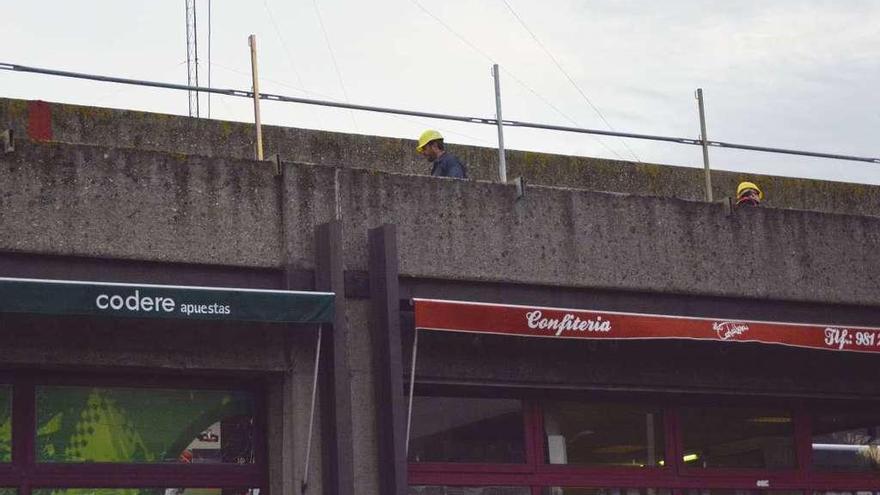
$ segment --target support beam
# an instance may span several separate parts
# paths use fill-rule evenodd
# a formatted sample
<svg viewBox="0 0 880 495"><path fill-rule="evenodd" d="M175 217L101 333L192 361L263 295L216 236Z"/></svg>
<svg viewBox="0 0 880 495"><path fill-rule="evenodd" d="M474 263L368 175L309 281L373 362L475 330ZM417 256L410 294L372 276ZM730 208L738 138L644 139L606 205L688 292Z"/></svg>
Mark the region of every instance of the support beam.
<svg viewBox="0 0 880 495"><path fill-rule="evenodd" d="M369 231L369 252L371 307L371 325L374 373L376 384L377 421L380 475L380 492L384 495L407 495L407 464L405 450L406 411L403 381L401 335L400 326L398 256L395 226L387 224Z"/></svg>
<svg viewBox="0 0 880 495"><path fill-rule="evenodd" d="M345 495L357 493L354 484L352 412L351 403L350 368L348 353L349 341L345 313L342 224L338 220L316 227L316 256L315 289L321 291L331 291L336 293L334 321L330 332L324 332L323 355L321 360L320 383L319 388L323 445L322 453L323 493L333 495Z"/></svg>

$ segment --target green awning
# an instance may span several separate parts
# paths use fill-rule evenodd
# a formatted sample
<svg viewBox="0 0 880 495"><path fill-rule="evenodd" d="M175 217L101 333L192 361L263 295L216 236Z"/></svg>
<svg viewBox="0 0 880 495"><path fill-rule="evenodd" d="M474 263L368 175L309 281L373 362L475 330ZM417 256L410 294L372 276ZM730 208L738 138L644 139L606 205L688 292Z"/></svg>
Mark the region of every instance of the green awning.
<svg viewBox="0 0 880 495"><path fill-rule="evenodd" d="M156 318L301 323L323 323L332 321L334 306L334 293L214 287L180 286L110 283L85 281L25 279L0 277L0 312L122 317L129 318Z"/></svg>

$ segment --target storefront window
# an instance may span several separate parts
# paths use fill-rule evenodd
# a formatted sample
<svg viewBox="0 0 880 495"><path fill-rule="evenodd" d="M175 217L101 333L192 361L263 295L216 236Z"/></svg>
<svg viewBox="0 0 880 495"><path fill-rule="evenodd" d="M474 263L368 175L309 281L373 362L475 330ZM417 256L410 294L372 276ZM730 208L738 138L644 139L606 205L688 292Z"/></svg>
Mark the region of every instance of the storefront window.
<svg viewBox="0 0 880 495"><path fill-rule="evenodd" d="M0 462L11 462L11 456L12 416L11 412L12 406L12 387L7 385L0 385ZM3 492L8 489L0 488L0 495L9 495L15 492Z"/></svg>
<svg viewBox="0 0 880 495"><path fill-rule="evenodd" d="M658 408L636 405L597 403L551 402L544 405L544 428L546 437L545 458L549 464L564 464L649 467L664 465L664 425L662 413Z"/></svg>
<svg viewBox="0 0 880 495"><path fill-rule="evenodd" d="M686 407L681 409L681 424L685 466L709 468L741 468L782 469L796 467L792 418L789 412L779 410L752 408Z"/></svg>
<svg viewBox="0 0 880 495"><path fill-rule="evenodd" d="M228 463L247 464L254 463L254 411L253 400L249 393L234 391L117 388L52 386L36 388L37 427L37 461L42 462L211 463ZM89 491L101 495L113 495L118 492Z"/></svg>
<svg viewBox="0 0 880 495"><path fill-rule="evenodd" d="M547 487L542 490L542 495L671 495L673 491L666 489L638 488L583 488L561 487Z"/></svg>
<svg viewBox="0 0 880 495"><path fill-rule="evenodd" d="M531 490L527 487L501 487L497 486L477 487L443 486L410 486L408 490L408 495L531 495Z"/></svg>
<svg viewBox="0 0 880 495"><path fill-rule="evenodd" d="M523 408L521 400L500 399L432 397L415 397L413 402L412 425L409 449L409 461L414 462L468 462L521 463L525 460ZM441 493L472 493L468 492L436 492Z"/></svg>
<svg viewBox="0 0 880 495"><path fill-rule="evenodd" d="M880 471L880 412L869 411L834 414L817 414L813 418L812 452L813 466L822 469L861 471Z"/></svg>

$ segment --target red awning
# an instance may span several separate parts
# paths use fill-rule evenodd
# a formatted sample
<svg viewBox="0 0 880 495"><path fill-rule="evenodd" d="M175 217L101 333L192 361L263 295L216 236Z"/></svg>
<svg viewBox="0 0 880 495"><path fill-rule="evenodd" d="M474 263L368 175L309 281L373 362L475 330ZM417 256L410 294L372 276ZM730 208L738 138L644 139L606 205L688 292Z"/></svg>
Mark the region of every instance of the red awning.
<svg viewBox="0 0 880 495"><path fill-rule="evenodd" d="M751 342L847 352L880 352L880 328L720 319L539 307L422 299L414 299L415 327L424 330L494 334L517 336L574 339L684 339L729 342Z"/></svg>

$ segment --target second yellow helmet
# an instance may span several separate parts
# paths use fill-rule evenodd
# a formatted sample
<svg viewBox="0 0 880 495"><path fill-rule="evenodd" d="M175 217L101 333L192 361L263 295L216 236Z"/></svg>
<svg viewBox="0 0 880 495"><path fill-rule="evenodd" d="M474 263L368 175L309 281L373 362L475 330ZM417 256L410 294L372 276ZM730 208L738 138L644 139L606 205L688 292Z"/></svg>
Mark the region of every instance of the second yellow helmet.
<svg viewBox="0 0 880 495"><path fill-rule="evenodd" d="M761 189L755 184L747 181L742 181L738 186L736 191L736 195L738 198L744 190L751 189L756 191L758 195L759 200L763 200L763 193Z"/></svg>

